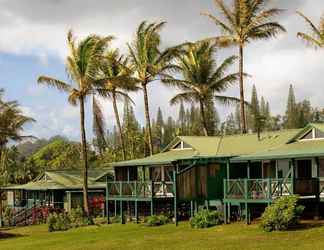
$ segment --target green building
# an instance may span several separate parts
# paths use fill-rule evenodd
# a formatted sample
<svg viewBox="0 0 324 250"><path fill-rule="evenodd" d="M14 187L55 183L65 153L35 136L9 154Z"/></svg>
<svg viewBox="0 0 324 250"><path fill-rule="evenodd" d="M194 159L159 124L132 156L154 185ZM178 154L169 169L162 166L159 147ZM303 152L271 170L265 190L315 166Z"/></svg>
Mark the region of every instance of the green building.
<svg viewBox="0 0 324 250"><path fill-rule="evenodd" d="M304 128L261 133L260 137L255 134L210 137L182 136L177 137L160 153L145 158L113 163L113 173L108 169L103 169L90 172L89 185L89 192L93 194L100 193L105 196L105 214L109 216L127 216L136 220L140 217L155 214L166 213L174 217L175 222L191 217L200 208L216 209L224 211L226 223L231 220L242 219L249 220L260 215L266 206L278 197L287 195L298 194L301 202L306 206L305 212L313 216L319 216L324 195L324 124L310 124ZM67 210L79 204L82 198L82 183L80 173L64 171L55 171L46 173L34 181L21 186L6 187L5 190L21 196L12 197L8 196L7 203L12 205L12 201L26 200L24 206L32 206L44 200L53 206L58 205Z"/></svg>

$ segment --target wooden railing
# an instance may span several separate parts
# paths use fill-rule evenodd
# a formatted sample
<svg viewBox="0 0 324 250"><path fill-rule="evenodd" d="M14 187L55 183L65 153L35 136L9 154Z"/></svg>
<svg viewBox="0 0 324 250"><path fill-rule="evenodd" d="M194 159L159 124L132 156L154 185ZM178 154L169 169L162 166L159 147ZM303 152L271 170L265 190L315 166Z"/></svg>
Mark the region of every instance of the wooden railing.
<svg viewBox="0 0 324 250"><path fill-rule="evenodd" d="M224 199L243 200L271 200L275 198L280 196L293 194L293 187L291 179L224 179Z"/></svg>
<svg viewBox="0 0 324 250"><path fill-rule="evenodd" d="M173 182L163 182L141 181L115 181L111 182L107 182L108 194L108 198L142 198L163 197L173 197L174 194L173 189Z"/></svg>

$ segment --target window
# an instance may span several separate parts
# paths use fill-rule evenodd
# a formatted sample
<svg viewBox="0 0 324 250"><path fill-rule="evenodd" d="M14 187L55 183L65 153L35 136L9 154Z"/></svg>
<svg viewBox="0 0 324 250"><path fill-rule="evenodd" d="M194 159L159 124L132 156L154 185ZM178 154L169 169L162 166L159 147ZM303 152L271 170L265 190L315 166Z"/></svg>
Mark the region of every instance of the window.
<svg viewBox="0 0 324 250"><path fill-rule="evenodd" d="M321 130L314 128L313 129L304 135L300 140L309 140L320 139L324 139L324 132L321 131Z"/></svg>
<svg viewBox="0 0 324 250"><path fill-rule="evenodd" d="M181 142L177 144L177 145L172 148L174 149L192 149L191 145L190 145L183 141L181 141Z"/></svg>

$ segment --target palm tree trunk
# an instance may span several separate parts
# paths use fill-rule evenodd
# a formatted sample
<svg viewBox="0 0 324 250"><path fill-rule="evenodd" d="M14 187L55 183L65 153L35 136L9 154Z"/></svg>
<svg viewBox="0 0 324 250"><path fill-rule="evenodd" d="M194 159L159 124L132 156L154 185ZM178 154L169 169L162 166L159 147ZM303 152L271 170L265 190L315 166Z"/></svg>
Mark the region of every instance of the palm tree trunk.
<svg viewBox="0 0 324 250"><path fill-rule="evenodd" d="M119 132L120 142L122 147L123 159L124 160L126 160L126 151L125 146L123 133L121 124L118 111L116 100L116 94L117 93L113 92L113 105L114 113L117 125Z"/></svg>
<svg viewBox="0 0 324 250"><path fill-rule="evenodd" d="M245 110L244 91L243 72L243 59L244 61L243 55L244 57L243 50L243 46L241 43L239 46L239 78L240 92L240 117L241 129L241 133L243 134L247 132L245 114Z"/></svg>
<svg viewBox="0 0 324 250"><path fill-rule="evenodd" d="M87 216L89 216L88 193L88 169L87 150L85 126L85 117L84 102L84 98L82 95L80 98L80 119L81 139L81 156L83 167L83 209Z"/></svg>
<svg viewBox="0 0 324 250"><path fill-rule="evenodd" d="M149 150L151 156L153 153L152 133L151 130L151 124L149 111L149 107L147 91L147 84L145 83L146 84L142 84L144 97L144 106L146 122L146 133L148 134L148 138Z"/></svg>
<svg viewBox="0 0 324 250"><path fill-rule="evenodd" d="M206 136L210 135L208 133L206 117L205 112L204 105L202 100L200 100L200 108L202 120L203 129L205 137Z"/></svg>

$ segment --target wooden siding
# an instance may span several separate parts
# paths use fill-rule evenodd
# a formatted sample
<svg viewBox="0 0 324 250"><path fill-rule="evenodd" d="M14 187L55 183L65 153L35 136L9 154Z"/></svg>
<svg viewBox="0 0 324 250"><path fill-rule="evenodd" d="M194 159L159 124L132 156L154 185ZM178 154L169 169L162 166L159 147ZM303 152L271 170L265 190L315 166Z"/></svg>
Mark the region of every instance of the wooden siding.
<svg viewBox="0 0 324 250"><path fill-rule="evenodd" d="M177 176L177 184L178 198L181 200L204 199L208 199L208 188L207 190L208 177L215 176L219 174L221 167L219 164L212 164L214 165L202 166L197 166L190 169L182 173Z"/></svg>

